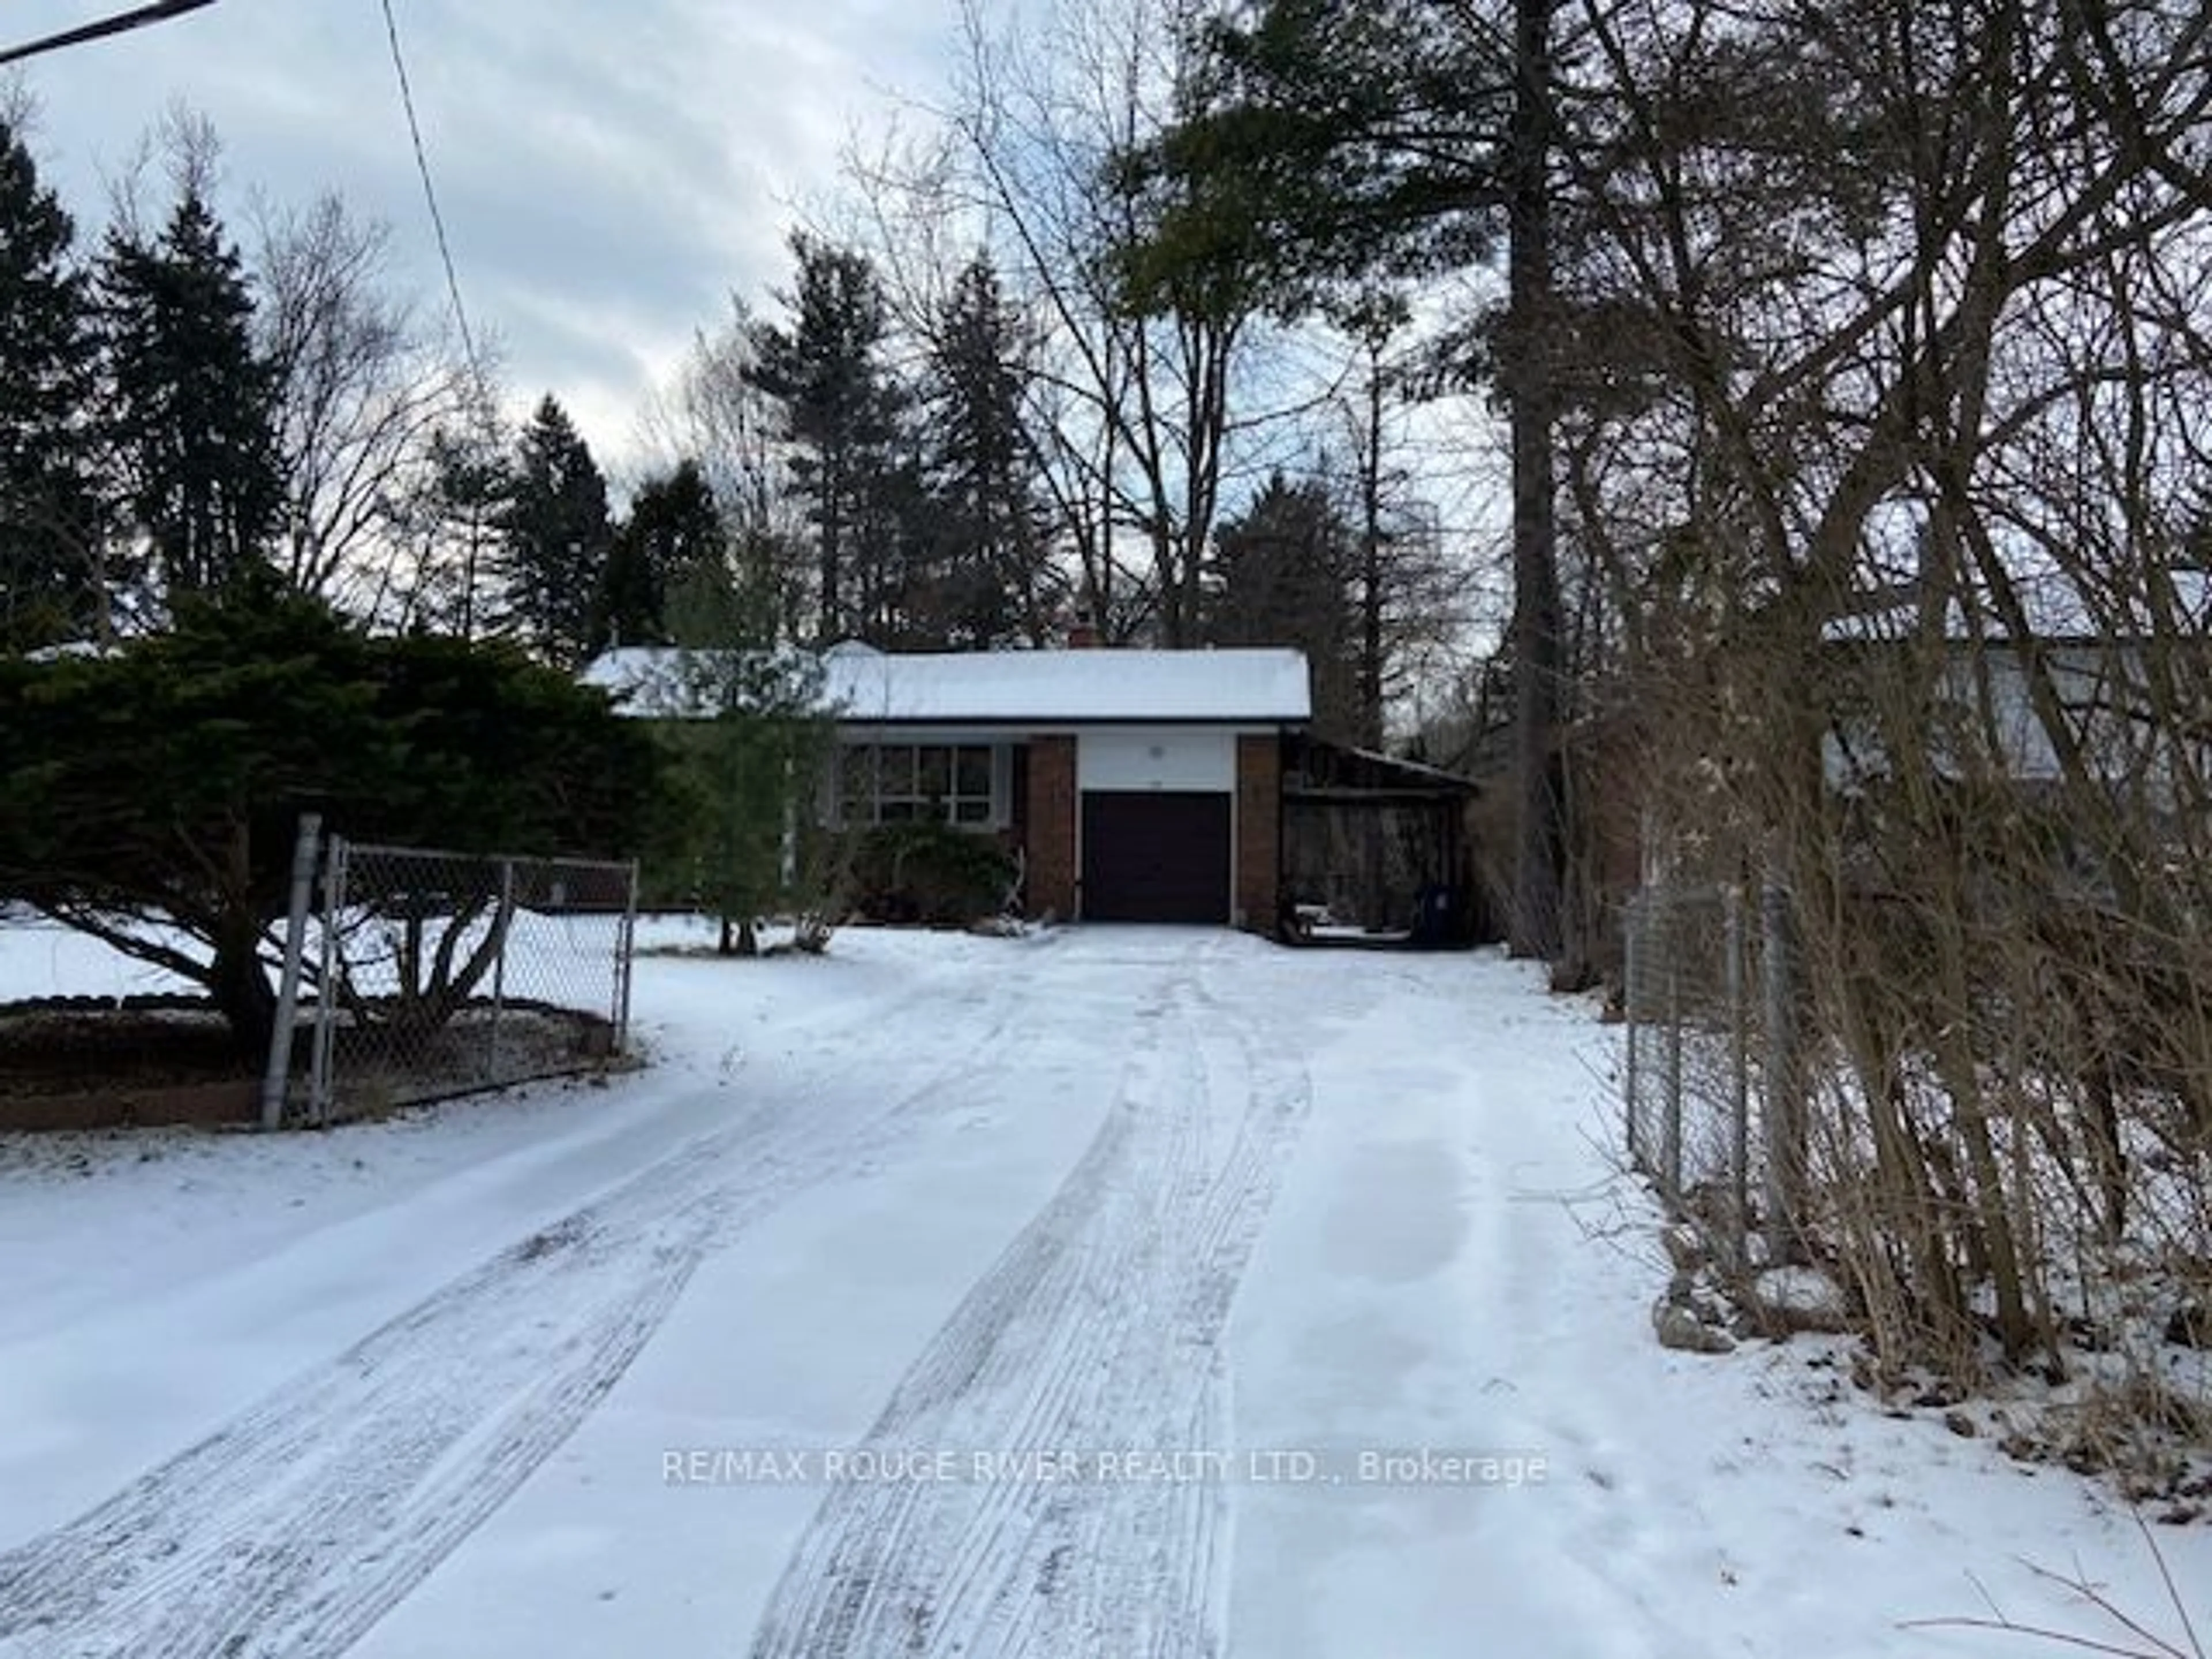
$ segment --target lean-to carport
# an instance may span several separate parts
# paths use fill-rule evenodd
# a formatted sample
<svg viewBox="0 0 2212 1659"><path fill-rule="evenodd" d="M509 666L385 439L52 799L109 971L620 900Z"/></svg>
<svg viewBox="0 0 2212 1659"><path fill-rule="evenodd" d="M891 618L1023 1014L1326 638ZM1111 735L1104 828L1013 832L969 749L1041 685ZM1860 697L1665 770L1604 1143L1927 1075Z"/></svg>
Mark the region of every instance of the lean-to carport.
<svg viewBox="0 0 2212 1659"><path fill-rule="evenodd" d="M1427 765L1294 735L1285 740L1281 842L1284 931L1287 938L1309 942L1437 945L1472 944L1486 932L1473 878L1466 810L1480 787L1470 781Z"/></svg>

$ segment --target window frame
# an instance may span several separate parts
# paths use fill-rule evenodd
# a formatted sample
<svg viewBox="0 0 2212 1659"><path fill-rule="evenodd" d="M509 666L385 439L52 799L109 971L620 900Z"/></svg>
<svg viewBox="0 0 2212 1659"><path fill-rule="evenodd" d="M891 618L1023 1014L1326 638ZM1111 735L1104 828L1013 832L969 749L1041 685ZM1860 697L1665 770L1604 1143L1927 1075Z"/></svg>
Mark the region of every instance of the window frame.
<svg viewBox="0 0 2212 1659"><path fill-rule="evenodd" d="M832 775L831 822L840 829L868 829L894 823L933 821L964 830L987 834L1006 827L1008 748L999 742L920 739L889 741L872 739L840 742ZM984 789L974 788L979 757Z"/></svg>

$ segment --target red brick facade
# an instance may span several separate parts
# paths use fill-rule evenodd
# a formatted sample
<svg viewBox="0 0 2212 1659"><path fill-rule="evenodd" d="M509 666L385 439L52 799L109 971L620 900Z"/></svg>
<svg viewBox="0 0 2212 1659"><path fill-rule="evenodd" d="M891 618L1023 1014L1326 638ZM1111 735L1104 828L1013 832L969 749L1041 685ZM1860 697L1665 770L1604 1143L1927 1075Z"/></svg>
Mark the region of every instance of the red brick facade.
<svg viewBox="0 0 2212 1659"><path fill-rule="evenodd" d="M1050 915L1064 921L1077 915L1078 858L1077 835L1078 789L1076 739L1069 735L1033 737L1027 746L1025 908L1032 919Z"/></svg>
<svg viewBox="0 0 2212 1659"><path fill-rule="evenodd" d="M1032 736L1026 744L1025 781L1018 831L1024 848L1026 911L1032 919L1075 920L1079 915L1080 878L1077 738L1071 735ZM1273 937L1279 928L1281 739L1276 733L1240 735L1236 741L1236 762L1233 924L1246 930Z"/></svg>
<svg viewBox="0 0 2212 1659"><path fill-rule="evenodd" d="M1280 864L1281 739L1272 734L1240 735L1237 741L1237 783L1235 871L1235 923L1239 928L1271 936L1278 933Z"/></svg>

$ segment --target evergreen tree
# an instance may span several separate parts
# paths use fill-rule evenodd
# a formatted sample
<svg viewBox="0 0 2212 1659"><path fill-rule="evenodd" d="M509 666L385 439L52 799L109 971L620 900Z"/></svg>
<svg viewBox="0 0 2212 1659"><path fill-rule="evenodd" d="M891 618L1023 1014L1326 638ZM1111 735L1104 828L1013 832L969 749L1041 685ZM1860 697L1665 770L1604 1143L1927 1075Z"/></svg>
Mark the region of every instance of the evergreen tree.
<svg viewBox="0 0 2212 1659"><path fill-rule="evenodd" d="M637 851L660 811L659 755L642 723L617 715L604 694L508 649L419 635L373 636L313 599L234 585L212 598L179 594L171 627L108 656L40 662L0 659L0 900L22 902L204 988L226 1017L242 1054L265 1055L276 1000L262 957L268 927L285 913L297 813L313 807L335 832L361 840L434 843L465 851L526 847L603 856Z"/></svg>
<svg viewBox="0 0 2212 1659"><path fill-rule="evenodd" d="M1040 641L1065 592L1053 561L1037 465L1024 417L1026 345L1017 313L1006 300L997 271L987 257L979 256L962 271L947 301L932 349L929 413L931 491L929 555L909 599L912 624L943 647L982 649L1024 640Z"/></svg>
<svg viewBox="0 0 2212 1659"><path fill-rule="evenodd" d="M1278 471L1241 517L1224 523L1218 533L1205 625L1207 642L1222 646L1277 646L1296 647L1306 655L1312 674L1314 727L1320 735L1342 743L1358 740L1357 620L1351 592L1359 562L1353 531L1325 486L1316 482L1292 483Z"/></svg>
<svg viewBox="0 0 2212 1659"><path fill-rule="evenodd" d="M0 111L0 647L24 648L96 632L102 612L97 517L85 410L90 401L93 344L88 287L70 259L74 226L52 192L40 185L34 163L9 115Z"/></svg>
<svg viewBox="0 0 2212 1659"><path fill-rule="evenodd" d="M1265 0L1211 28L1208 72L1193 87L1191 114L1161 140L1124 158L1138 179L1173 183L1170 210L1121 254L1132 295L1142 297L1225 272L1258 280L1271 307L1289 315L1328 307L1378 280L1401 281L1459 270L1483 257L1503 230L1508 247L1504 311L1462 332L1449 370L1462 381L1485 373L1506 402L1511 431L1517 821L1510 937L1517 953L1550 958L1560 951L1566 803L1558 732L1564 675L1553 445L1565 310L1553 278L1554 210L1559 191L1552 0L1498 0L1488 6L1440 7L1400 0L1345 6L1330 0Z"/></svg>
<svg viewBox="0 0 2212 1659"><path fill-rule="evenodd" d="M936 601L935 574L943 567L943 525L929 487L926 453L916 432L900 433L871 466L858 497L857 546L866 551L855 568L852 631L854 635L884 649L942 649L951 644Z"/></svg>
<svg viewBox="0 0 2212 1659"><path fill-rule="evenodd" d="M545 396L519 439L495 562L503 592L496 617L501 626L560 666L576 666L589 650L611 541L605 481L586 444L556 398Z"/></svg>
<svg viewBox="0 0 2212 1659"><path fill-rule="evenodd" d="M484 592L500 562L500 541L514 497L512 450L489 414L483 420L443 427L433 433L427 447L425 477L406 505L411 539L417 550L410 586L398 607L406 624L473 640L495 620L497 606L485 603Z"/></svg>
<svg viewBox="0 0 2212 1659"><path fill-rule="evenodd" d="M625 523L614 538L603 577L591 647L594 653L611 646L665 643L669 636L669 596L690 572L720 570L727 554L727 538L717 502L698 462L687 458L664 477L651 479L640 489Z"/></svg>
<svg viewBox="0 0 2212 1659"><path fill-rule="evenodd" d="M672 680L656 689L665 711L684 716L659 726L683 805L663 838L678 855L677 884L688 899L719 917L721 954L756 955L759 919L779 908L794 915L802 943L817 950L828 937L836 863L808 822L817 780L834 744L834 725L823 708L823 668L819 657L777 644L778 598L765 560L693 562L674 576L668 596L670 632L679 647Z"/></svg>
<svg viewBox="0 0 2212 1659"><path fill-rule="evenodd" d="M150 547L160 580L168 593L219 589L263 565L283 509L283 489L276 434L276 378L252 345L252 300L236 249L225 241L221 225L197 186L187 186L161 235L149 244L126 228L111 229L100 273L106 392L106 425L119 474L120 494Z"/></svg>
<svg viewBox="0 0 2212 1659"><path fill-rule="evenodd" d="M653 561L653 549L639 531L634 518L614 531L601 572L584 654L588 659L612 647L664 643L666 585Z"/></svg>
<svg viewBox="0 0 2212 1659"><path fill-rule="evenodd" d="M796 289L784 299L791 317L787 327L757 323L749 332L753 357L744 378L781 404L787 435L798 450L792 466L817 537L817 633L819 639L878 635L892 585L884 579L893 550L882 542L884 481L896 452L900 400L880 361L890 319L878 274L863 254L830 245L801 231L790 242L799 268Z"/></svg>

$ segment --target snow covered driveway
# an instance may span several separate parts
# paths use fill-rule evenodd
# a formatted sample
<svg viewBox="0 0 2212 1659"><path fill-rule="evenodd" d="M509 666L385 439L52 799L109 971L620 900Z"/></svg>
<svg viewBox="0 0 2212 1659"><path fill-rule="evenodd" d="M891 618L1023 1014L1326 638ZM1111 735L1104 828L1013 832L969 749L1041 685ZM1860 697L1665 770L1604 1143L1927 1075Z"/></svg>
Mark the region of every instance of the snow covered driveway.
<svg viewBox="0 0 2212 1659"><path fill-rule="evenodd" d="M1714 1363L1658 1352L1644 1313L1659 1282L1638 1195L1606 1168L1607 1033L1496 957L1299 954L1214 933L1097 928L1013 941L848 932L828 958L744 964L662 954L640 963L637 1008L658 1066L607 1088L553 1088L315 1136L0 1139L0 1656L1170 1655L1990 1653L1978 1637L1900 1629L1900 1620L1980 1611L1972 1572L2024 1614L2065 1619L2064 1599L2019 1564L2086 1565L2155 1620L2155 1575L2139 1540L2078 1482L2018 1474L1982 1444L1873 1415L1795 1346ZM88 989L108 966L22 928L0 936L0 988ZM2197 1534L2171 1534L2182 1583L2212 1568Z"/></svg>
<svg viewBox="0 0 2212 1659"><path fill-rule="evenodd" d="M1106 1479L1105 1458L1121 1453L1200 1454L1231 1445L1222 1326L1311 1099L1297 1029L1215 994L1207 966L1228 942L1210 939L1185 957L1173 952L1131 1025L1127 1054L1104 1123L1066 1182L986 1273L907 1373L861 1450L921 1457L931 1478L862 1480L837 1486L787 1568L753 1650L762 1656L900 1651L1213 1654L1223 1650L1224 1486L1204 1463L1134 1464L1137 1479Z"/></svg>

